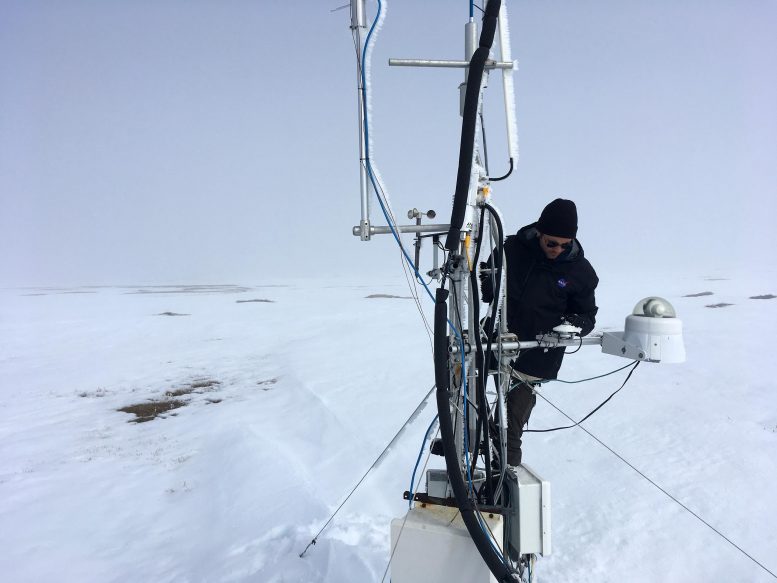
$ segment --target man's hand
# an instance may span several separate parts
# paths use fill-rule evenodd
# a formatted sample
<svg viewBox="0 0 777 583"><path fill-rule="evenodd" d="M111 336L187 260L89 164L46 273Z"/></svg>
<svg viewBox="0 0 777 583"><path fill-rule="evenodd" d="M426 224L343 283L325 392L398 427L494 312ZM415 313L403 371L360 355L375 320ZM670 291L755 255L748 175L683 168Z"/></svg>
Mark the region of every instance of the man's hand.
<svg viewBox="0 0 777 583"><path fill-rule="evenodd" d="M577 314L569 314L561 316L562 323L566 322L576 327L583 329L588 322L588 319L584 317Z"/></svg>
<svg viewBox="0 0 777 583"><path fill-rule="evenodd" d="M561 318L562 322L565 321L572 325L581 329L580 336L585 336L593 330L594 326L594 321L592 317L586 314L571 313L562 316Z"/></svg>

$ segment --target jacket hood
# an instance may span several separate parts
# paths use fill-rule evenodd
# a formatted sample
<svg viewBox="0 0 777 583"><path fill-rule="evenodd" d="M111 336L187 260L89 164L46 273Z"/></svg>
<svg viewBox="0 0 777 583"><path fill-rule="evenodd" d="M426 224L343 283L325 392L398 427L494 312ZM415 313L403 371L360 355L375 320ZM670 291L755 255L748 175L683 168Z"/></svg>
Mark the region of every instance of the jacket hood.
<svg viewBox="0 0 777 583"><path fill-rule="evenodd" d="M537 223L535 222L520 229L516 235L517 240L524 246L528 248L539 257L548 260L539 245L539 232L537 228ZM570 262L577 261L584 257L584 251L579 241L575 238L571 249L563 253L556 259L552 262Z"/></svg>

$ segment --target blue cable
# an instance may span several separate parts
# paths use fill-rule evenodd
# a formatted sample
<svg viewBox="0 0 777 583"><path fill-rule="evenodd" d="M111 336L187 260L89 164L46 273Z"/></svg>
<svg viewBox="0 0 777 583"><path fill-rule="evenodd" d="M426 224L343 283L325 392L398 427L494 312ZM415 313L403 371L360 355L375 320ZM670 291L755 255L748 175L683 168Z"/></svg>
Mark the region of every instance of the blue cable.
<svg viewBox="0 0 777 583"><path fill-rule="evenodd" d="M369 178L376 193L380 190L377 185L371 163L369 140L369 114L367 104L366 71L366 53L373 33L381 14L382 8L382 1L378 0L378 9L365 41L362 53L361 77L362 83L362 99L364 107L365 160ZM448 325L457 337L461 346L462 384L464 399L464 411L463 420L464 424L465 460L467 467L467 476L470 493L472 493L472 480L470 471L467 422L467 410L468 406L467 395L465 346L461 334L449 318ZM431 300L435 301L434 296L426 283L421 276L402 244L380 196L376 196L387 223L407 263L412 269L417 280L421 283ZM503 554L494 546L491 536L486 536L490 543L499 556ZM474 18L474 0L470 0L470 16ZM481 527L487 535L489 534L482 522L482 518L477 513Z"/></svg>
<svg viewBox="0 0 777 583"><path fill-rule="evenodd" d="M375 17L368 32L362 52L361 78L362 84L362 100L364 107L365 160L369 178L372 185L376 193L380 192L373 170L371 163L369 135L369 114L367 103L366 64L367 64L366 55L372 36L382 11L382 1L378 0L378 9ZM377 196L379 204L393 235L403 254L405 260L412 270L418 282L421 283L430 298L434 301L434 296L426 283L421 276L409 255L402 245L398 235L394 227L381 197Z"/></svg>
<svg viewBox="0 0 777 583"><path fill-rule="evenodd" d="M435 415L426 432L421 446L415 466L413 470L409 492L409 507L412 507L413 498L414 490L413 491L416 472L418 467L425 447L426 442L433 427L438 418L438 415Z"/></svg>
<svg viewBox="0 0 777 583"><path fill-rule="evenodd" d="M366 60L366 53L376 26L382 11L382 1L378 0L378 10L368 32L362 52L361 74L362 88L362 99L364 106L365 161L370 181L376 193L380 190L376 181L371 163L369 135L369 113L367 105ZM382 211L393 236L403 254L405 261L411 268L417 280L421 283L430 299L436 301L428 285L423 279L402 244L389 216L386 208L380 196L376 196ZM448 323L451 329L461 338L454 324L448 318Z"/></svg>

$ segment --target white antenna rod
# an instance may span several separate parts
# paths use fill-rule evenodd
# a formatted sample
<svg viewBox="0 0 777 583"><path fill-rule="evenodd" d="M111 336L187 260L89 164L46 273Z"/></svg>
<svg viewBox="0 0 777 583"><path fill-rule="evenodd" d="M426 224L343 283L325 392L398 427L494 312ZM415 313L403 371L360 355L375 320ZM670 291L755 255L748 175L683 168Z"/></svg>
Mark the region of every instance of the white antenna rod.
<svg viewBox="0 0 777 583"><path fill-rule="evenodd" d="M518 137L515 107L515 97L513 79L513 72L515 65L513 62L513 66L509 69L502 69L504 101L507 128L508 148L509 156L516 165L519 157L518 143ZM506 62L512 62L509 28L508 18L505 0L503 0L498 18L498 23L500 54L501 61Z"/></svg>

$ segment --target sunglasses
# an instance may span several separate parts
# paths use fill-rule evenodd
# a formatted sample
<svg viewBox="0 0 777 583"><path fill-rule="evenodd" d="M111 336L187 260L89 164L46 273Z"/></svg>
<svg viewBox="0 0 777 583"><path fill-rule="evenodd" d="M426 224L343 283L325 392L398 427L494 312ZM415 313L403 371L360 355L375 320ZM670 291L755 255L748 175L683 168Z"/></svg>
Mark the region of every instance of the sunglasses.
<svg viewBox="0 0 777 583"><path fill-rule="evenodd" d="M560 246L562 249L567 250L571 249L573 245L573 240L566 243L560 243L556 241L547 239L542 239L545 246L552 249Z"/></svg>

